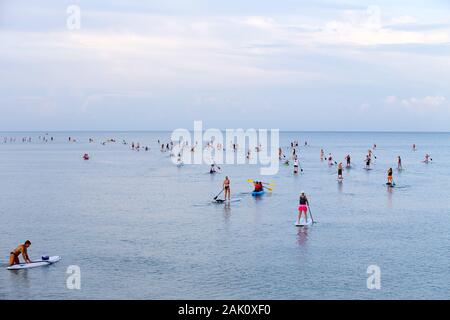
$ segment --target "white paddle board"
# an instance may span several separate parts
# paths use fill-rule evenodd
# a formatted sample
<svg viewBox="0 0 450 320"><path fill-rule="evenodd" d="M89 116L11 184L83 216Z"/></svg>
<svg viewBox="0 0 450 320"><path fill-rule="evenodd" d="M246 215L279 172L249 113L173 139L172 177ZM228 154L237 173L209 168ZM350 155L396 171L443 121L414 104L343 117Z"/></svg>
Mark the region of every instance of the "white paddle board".
<svg viewBox="0 0 450 320"><path fill-rule="evenodd" d="M226 200L220 199L214 200L211 202L215 203L220 204L226 203L224 204L229 203L238 202L242 200L239 198L233 198L235 199Z"/></svg>
<svg viewBox="0 0 450 320"><path fill-rule="evenodd" d="M44 266L50 265L55 263L61 260L61 256L52 256L47 260L39 260L33 261L30 263L25 263L17 264L6 268L9 270L17 270L26 269Z"/></svg>
<svg viewBox="0 0 450 320"><path fill-rule="evenodd" d="M295 222L295 226L300 227L306 227L312 225L312 220L310 216L308 218L306 222L303 214L300 220Z"/></svg>

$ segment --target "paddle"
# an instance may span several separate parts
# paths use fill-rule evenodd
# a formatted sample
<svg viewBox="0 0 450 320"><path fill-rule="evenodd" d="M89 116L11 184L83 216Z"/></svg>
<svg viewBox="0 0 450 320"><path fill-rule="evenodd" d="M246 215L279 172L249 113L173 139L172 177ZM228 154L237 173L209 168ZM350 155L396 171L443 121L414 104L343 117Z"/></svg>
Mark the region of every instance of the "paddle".
<svg viewBox="0 0 450 320"><path fill-rule="evenodd" d="M224 191L224 187L220 192L221 193L217 194L218 195L214 197L213 200L217 200L217 199L222 192Z"/></svg>
<svg viewBox="0 0 450 320"><path fill-rule="evenodd" d="M311 218L313 224L316 223L313 218L313 217L310 206L310 205L308 201L308 208Z"/></svg>
<svg viewBox="0 0 450 320"><path fill-rule="evenodd" d="M274 190L273 189L265 186L262 187L265 188L269 190L270 191Z"/></svg>
<svg viewBox="0 0 450 320"><path fill-rule="evenodd" d="M260 183L266 184L270 186L274 186L276 185L272 183L262 182ZM255 181L251 179L248 179L247 182L252 183Z"/></svg>

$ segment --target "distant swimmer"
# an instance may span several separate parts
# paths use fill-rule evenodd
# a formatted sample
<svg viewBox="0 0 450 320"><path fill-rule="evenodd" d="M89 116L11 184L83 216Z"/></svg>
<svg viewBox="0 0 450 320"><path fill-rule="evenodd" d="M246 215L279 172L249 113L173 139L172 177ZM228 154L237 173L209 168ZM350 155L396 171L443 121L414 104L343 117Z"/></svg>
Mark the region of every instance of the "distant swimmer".
<svg viewBox="0 0 450 320"><path fill-rule="evenodd" d="M338 179L342 180L343 178L343 165L341 161L338 165Z"/></svg>
<svg viewBox="0 0 450 320"><path fill-rule="evenodd" d="M392 185L393 183L393 172L392 168L389 168L388 172L387 173L387 185Z"/></svg>
<svg viewBox="0 0 450 320"><path fill-rule="evenodd" d="M346 163L346 167L349 168L351 167L351 158L349 154L345 157Z"/></svg>
<svg viewBox="0 0 450 320"><path fill-rule="evenodd" d="M412 148L414 152L415 150L416 152L416 144L413 144Z"/></svg>
<svg viewBox="0 0 450 320"><path fill-rule="evenodd" d="M297 224L299 224L301 219L302 214L304 211L305 218L305 222L309 221L308 220L307 214L309 203L307 196L306 196L304 191L301 191L301 193L299 199L298 215Z"/></svg>
<svg viewBox="0 0 450 320"><path fill-rule="evenodd" d="M89 160L90 157L89 156L86 152L83 156L84 161L85 160Z"/></svg>
<svg viewBox="0 0 450 320"><path fill-rule="evenodd" d="M31 242L27 239L24 244L21 244L17 246L14 250L10 252L9 266L12 266L16 264L20 264L19 256L22 255L23 259L24 259L25 263L31 263L27 250L31 245Z"/></svg>
<svg viewBox="0 0 450 320"><path fill-rule="evenodd" d="M400 156L397 157L397 162L398 170L401 170L402 168L402 161Z"/></svg>
<svg viewBox="0 0 450 320"><path fill-rule="evenodd" d="M377 147L377 145L375 144L373 144L373 149L374 151Z"/></svg>
<svg viewBox="0 0 450 320"><path fill-rule="evenodd" d="M230 200L230 181L228 177L229 176L226 176L223 182L223 188L225 192L224 197L226 201L227 197L228 195L228 200Z"/></svg>

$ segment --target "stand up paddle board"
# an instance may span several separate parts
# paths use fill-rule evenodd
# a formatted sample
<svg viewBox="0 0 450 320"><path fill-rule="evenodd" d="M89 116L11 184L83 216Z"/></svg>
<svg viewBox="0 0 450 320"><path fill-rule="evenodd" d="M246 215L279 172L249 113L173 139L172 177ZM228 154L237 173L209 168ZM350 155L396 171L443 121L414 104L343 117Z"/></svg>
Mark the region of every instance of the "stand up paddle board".
<svg viewBox="0 0 450 320"><path fill-rule="evenodd" d="M220 199L212 200L212 203L216 203L219 204L226 203L224 204L229 203L239 202L242 200L239 198L233 198L235 199L231 199L228 201L229 200Z"/></svg>
<svg viewBox="0 0 450 320"><path fill-rule="evenodd" d="M48 260L42 260L44 259L33 261L30 263L25 263L17 264L6 268L9 270L17 270L33 268L39 267L46 266L56 263L61 260L61 256L52 256L48 257Z"/></svg>
<svg viewBox="0 0 450 320"><path fill-rule="evenodd" d="M390 184L392 183L386 183L386 186L391 187L395 187L396 186L395 181L394 183Z"/></svg>
<svg viewBox="0 0 450 320"><path fill-rule="evenodd" d="M313 223L312 219L310 218L312 217L308 217L307 221L306 222L304 216L302 216L300 220L295 222L295 226L300 227L307 227L312 225Z"/></svg>

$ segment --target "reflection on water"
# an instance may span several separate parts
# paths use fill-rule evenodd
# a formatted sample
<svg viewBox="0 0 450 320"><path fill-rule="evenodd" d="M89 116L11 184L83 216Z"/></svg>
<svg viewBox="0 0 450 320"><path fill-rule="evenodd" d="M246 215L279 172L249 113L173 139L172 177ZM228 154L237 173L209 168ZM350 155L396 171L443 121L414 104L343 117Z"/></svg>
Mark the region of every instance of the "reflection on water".
<svg viewBox="0 0 450 320"><path fill-rule="evenodd" d="M228 222L231 216L231 203L226 203L224 204L223 213L224 221L227 222Z"/></svg>
<svg viewBox="0 0 450 320"><path fill-rule="evenodd" d="M308 227L296 227L298 228L297 235L297 242L299 246L303 246L305 245L308 238Z"/></svg>
<svg viewBox="0 0 450 320"><path fill-rule="evenodd" d="M32 272L33 270L24 269L22 270L7 270L10 275L11 280L15 281L18 287L23 288L29 288L30 286L29 272L31 271Z"/></svg>
<svg viewBox="0 0 450 320"><path fill-rule="evenodd" d="M337 186L338 184L338 192L341 193L342 193L343 189L343 181L338 181Z"/></svg>
<svg viewBox="0 0 450 320"><path fill-rule="evenodd" d="M388 186L386 187L387 191L387 196L388 194L387 201L387 207L390 209L394 208L393 207L393 192L394 192L393 188L392 188Z"/></svg>

